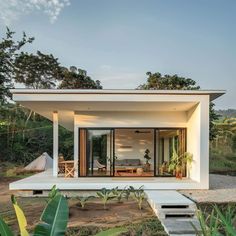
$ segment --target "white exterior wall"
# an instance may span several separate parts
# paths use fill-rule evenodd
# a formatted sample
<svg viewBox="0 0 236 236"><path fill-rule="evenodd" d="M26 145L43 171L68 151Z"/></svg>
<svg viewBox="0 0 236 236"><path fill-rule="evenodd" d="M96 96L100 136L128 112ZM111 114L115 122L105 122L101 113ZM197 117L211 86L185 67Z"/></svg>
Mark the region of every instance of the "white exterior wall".
<svg viewBox="0 0 236 236"><path fill-rule="evenodd" d="M193 160L192 167L190 171L190 178L200 183L202 189L209 189L209 100L208 96L204 96L197 106L190 111L188 113L187 139L187 151L193 154Z"/></svg>
<svg viewBox="0 0 236 236"><path fill-rule="evenodd" d="M85 128L90 127L103 127L107 128L118 127L122 128L123 127L135 128L140 127L185 127L187 122L187 112L149 112L145 111L141 112L137 112L111 111L112 112L106 111L98 111L96 112L92 111L90 112L77 112L75 116L75 123L77 127Z"/></svg>

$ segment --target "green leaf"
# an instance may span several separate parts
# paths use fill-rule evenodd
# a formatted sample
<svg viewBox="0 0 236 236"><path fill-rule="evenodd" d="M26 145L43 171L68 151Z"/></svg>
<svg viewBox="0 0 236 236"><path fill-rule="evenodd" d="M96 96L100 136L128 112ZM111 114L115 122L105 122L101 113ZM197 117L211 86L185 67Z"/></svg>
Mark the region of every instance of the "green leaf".
<svg viewBox="0 0 236 236"><path fill-rule="evenodd" d="M103 198L104 196L102 193L98 192L97 193L98 197Z"/></svg>
<svg viewBox="0 0 236 236"><path fill-rule="evenodd" d="M52 199L59 193L59 191L56 186L57 185L54 185L48 195L49 198Z"/></svg>
<svg viewBox="0 0 236 236"><path fill-rule="evenodd" d="M123 227L118 227L120 228L114 228L104 231L102 231L95 235L96 236L117 236L122 233L127 232L127 229Z"/></svg>
<svg viewBox="0 0 236 236"><path fill-rule="evenodd" d="M17 218L21 236L29 236L29 234L26 229L27 225L27 221L24 214L22 210L17 203L16 199L15 198L13 194L11 197L11 199L13 204L13 208L14 207Z"/></svg>
<svg viewBox="0 0 236 236"><path fill-rule="evenodd" d="M50 201L44 210L42 214L41 219L42 223L39 223L36 227L34 232L34 236L60 236L65 235L69 214L68 204L66 198L59 194L58 194Z"/></svg>
<svg viewBox="0 0 236 236"><path fill-rule="evenodd" d="M232 236L236 235L236 231L231 221L231 219L227 219L225 215L223 215L223 214L217 205L214 206L216 207L214 207L224 227L228 235L232 235ZM229 208L228 211L230 210Z"/></svg>
<svg viewBox="0 0 236 236"><path fill-rule="evenodd" d="M0 216L0 235L3 236L14 236L13 232L12 232L8 226Z"/></svg>

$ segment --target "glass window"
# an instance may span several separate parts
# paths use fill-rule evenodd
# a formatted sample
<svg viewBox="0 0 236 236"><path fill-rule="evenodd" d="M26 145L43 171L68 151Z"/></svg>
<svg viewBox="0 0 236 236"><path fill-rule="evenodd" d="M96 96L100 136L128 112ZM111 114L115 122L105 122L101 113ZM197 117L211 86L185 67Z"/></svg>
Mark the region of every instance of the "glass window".
<svg viewBox="0 0 236 236"><path fill-rule="evenodd" d="M176 152L180 157L186 150L186 130L184 129L159 129L157 130L156 131L156 175L163 176L173 176L175 175L175 171L174 169L170 167L171 161L173 157L174 152ZM184 168L183 172L183 176L187 175L186 174L186 168Z"/></svg>

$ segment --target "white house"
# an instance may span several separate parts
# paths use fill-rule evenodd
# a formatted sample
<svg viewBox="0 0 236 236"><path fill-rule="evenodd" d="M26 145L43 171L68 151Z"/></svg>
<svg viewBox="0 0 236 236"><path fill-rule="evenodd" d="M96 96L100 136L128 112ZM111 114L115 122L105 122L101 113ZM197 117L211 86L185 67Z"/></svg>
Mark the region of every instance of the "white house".
<svg viewBox="0 0 236 236"><path fill-rule="evenodd" d="M145 189L209 189L209 103L225 93L225 91L207 90L63 90L41 89L37 90L27 89L12 89L13 100L47 118L53 122L53 169L10 184L10 189L25 190L49 190L55 183L59 189L76 190L119 187L123 187L128 185L139 186L143 185ZM73 132L74 138L74 155L71 162L58 162L58 124ZM186 152L193 154L193 163L181 167L183 179L176 179L174 171L169 169L174 150L181 156ZM146 151L148 155L148 164L144 156ZM66 173L62 170L64 166Z"/></svg>

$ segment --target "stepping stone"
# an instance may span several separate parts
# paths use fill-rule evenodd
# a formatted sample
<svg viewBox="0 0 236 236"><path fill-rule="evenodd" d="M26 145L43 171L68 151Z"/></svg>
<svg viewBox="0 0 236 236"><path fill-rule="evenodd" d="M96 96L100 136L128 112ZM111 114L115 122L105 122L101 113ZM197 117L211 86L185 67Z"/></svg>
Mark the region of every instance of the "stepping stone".
<svg viewBox="0 0 236 236"><path fill-rule="evenodd" d="M194 225L198 231L201 231L200 225L197 219L188 219L190 220L182 219L164 219L161 221L167 233L171 235L196 235L196 233L194 228L192 225L193 223Z"/></svg>

